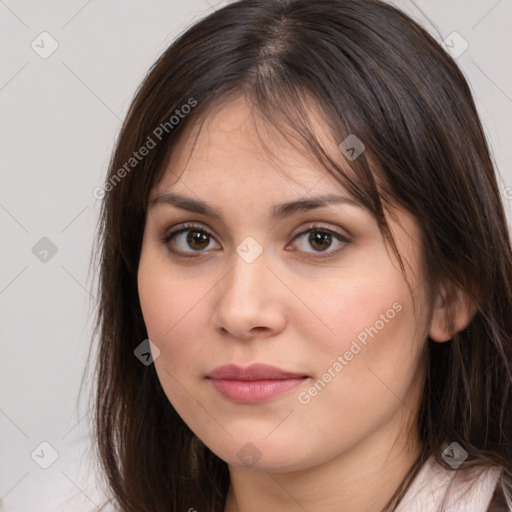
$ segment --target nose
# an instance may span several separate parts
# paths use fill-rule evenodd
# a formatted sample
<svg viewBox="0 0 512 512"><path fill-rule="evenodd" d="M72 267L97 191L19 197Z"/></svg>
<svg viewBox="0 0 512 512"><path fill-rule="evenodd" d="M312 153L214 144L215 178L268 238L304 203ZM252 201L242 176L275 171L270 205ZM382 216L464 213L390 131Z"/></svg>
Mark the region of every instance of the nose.
<svg viewBox="0 0 512 512"><path fill-rule="evenodd" d="M232 268L224 277L216 288L215 305L213 317L215 328L223 334L228 334L237 339L246 340L257 337L263 338L272 336L282 331L286 324L286 314L283 300L283 285L276 276L268 267L265 249L260 256L250 264L237 254L233 257L234 262Z"/></svg>

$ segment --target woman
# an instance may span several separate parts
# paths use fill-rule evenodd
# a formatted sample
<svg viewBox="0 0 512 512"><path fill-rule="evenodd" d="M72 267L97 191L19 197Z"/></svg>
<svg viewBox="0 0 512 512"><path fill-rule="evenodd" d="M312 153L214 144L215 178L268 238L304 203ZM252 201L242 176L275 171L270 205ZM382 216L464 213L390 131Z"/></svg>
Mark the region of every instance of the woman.
<svg viewBox="0 0 512 512"><path fill-rule="evenodd" d="M454 62L422 28L395 8L376 0L241 0L210 15L182 34L156 62L136 94L118 140L105 186L98 242L101 265L95 437L116 510L246 512L265 510L436 511L440 510L503 511L511 508L512 250L494 170L469 87Z"/></svg>

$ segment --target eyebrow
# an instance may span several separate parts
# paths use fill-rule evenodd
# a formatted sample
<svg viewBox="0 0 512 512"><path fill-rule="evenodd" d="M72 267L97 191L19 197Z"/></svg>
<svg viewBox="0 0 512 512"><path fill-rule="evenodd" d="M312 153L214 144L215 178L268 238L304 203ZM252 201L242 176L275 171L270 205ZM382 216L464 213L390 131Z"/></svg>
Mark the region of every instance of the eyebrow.
<svg viewBox="0 0 512 512"><path fill-rule="evenodd" d="M364 208L360 203L351 198L337 195L328 194L324 195L275 204L272 208L270 217L274 220L279 220L292 215L331 205L344 204L354 205L360 208ZM206 202L189 197L174 193L164 193L158 195L151 200L149 204L150 208L163 204L167 204L185 210L195 213L207 215L222 221L222 214Z"/></svg>

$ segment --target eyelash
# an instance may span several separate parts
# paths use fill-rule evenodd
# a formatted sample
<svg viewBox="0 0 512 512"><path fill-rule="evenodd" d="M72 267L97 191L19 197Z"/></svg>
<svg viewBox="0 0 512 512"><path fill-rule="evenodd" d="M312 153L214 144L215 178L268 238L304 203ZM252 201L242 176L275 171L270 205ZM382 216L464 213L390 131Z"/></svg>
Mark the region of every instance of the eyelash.
<svg viewBox="0 0 512 512"><path fill-rule="evenodd" d="M188 254L182 251L178 251L170 248L170 243L174 237L181 233L194 230L198 232L203 233L214 239L216 238L206 229L205 229L200 225L192 223L185 223L178 226L178 228L165 235L161 240L169 249L172 253L182 258L188 259L200 257L204 251L195 251L195 253L199 255ZM317 254L329 254L326 256L309 256L306 258L315 259L325 259L334 256L343 250L345 246L352 243L342 234L329 228L314 223L305 226L305 229L293 236L292 242L293 241L311 231L316 231L322 233L326 233L332 236L345 245L336 250L327 253L324 251L317 251Z"/></svg>

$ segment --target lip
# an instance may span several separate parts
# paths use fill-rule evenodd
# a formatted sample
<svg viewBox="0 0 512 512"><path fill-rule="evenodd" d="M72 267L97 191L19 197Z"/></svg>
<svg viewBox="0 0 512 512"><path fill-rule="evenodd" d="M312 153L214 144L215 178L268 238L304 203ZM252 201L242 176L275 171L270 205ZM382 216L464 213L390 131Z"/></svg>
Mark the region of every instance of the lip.
<svg viewBox="0 0 512 512"><path fill-rule="evenodd" d="M246 367L242 367L234 364L223 365L216 368L206 376L212 379L235 380L249 381L268 380L278 380L294 378L300 378L307 377L307 375L286 371L275 366L259 363L254 363Z"/></svg>
<svg viewBox="0 0 512 512"><path fill-rule="evenodd" d="M302 383L309 376L302 374L290 372L271 365L255 363L247 367L242 367L232 364L225 365L218 367L208 374L207 378L211 380L213 386L222 396L236 403L256 403L265 401L294 388Z"/></svg>

